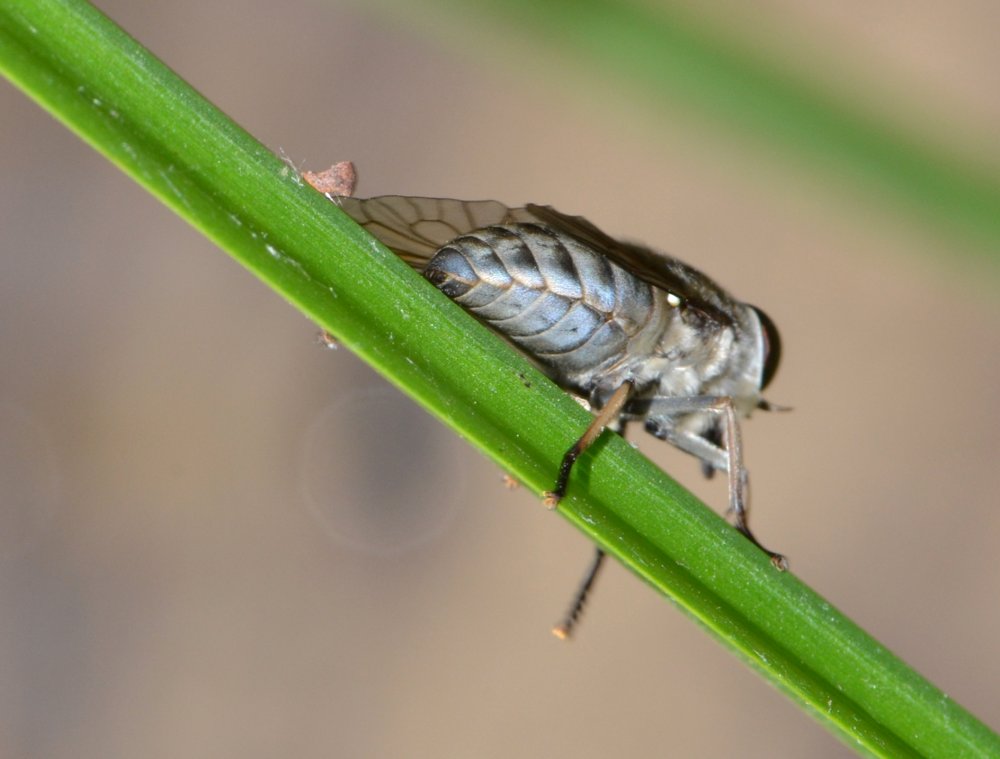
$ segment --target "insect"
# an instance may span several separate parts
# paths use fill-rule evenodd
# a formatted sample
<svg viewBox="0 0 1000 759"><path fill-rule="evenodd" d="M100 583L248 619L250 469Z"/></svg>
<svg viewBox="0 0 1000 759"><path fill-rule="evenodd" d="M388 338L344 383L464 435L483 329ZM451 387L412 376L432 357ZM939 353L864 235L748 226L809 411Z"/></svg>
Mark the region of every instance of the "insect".
<svg viewBox="0 0 1000 759"><path fill-rule="evenodd" d="M394 196L333 198L345 212L451 298L527 356L560 387L587 402L596 417L565 455L552 490L544 494L547 505L554 508L566 493L573 464L607 426L621 433L630 422L642 422L647 432L698 458L707 477L717 470L728 474L729 509L735 528L768 554L778 570L788 567L784 557L763 547L748 526L748 475L743 463L739 421L756 409L773 409L760 395L777 370L781 347L776 327L761 310L737 300L701 272L676 259L638 245L613 239L582 217L565 215L546 205L507 206L499 202ZM564 620L554 631L561 637L570 636L605 556L600 548Z"/></svg>

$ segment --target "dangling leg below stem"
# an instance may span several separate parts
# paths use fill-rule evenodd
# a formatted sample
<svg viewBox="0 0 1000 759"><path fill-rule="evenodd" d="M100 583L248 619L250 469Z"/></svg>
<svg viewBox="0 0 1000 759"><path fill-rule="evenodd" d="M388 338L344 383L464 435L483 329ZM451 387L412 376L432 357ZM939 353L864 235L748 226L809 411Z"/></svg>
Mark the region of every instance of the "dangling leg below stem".
<svg viewBox="0 0 1000 759"><path fill-rule="evenodd" d="M578 441L567 452L562 461L555 489L545 494L545 505L554 509L565 494L569 476L574 462L599 436L606 427L623 436L627 422L621 418L621 411L634 387L633 383L627 382L618 388ZM568 610L561 623L552 629L553 634L562 640L569 639L581 617L590 592L603 565L606 554L600 547L596 547L594 558Z"/></svg>
<svg viewBox="0 0 1000 759"><path fill-rule="evenodd" d="M593 561L586 575L577 592L569 609L562 622L552 629L553 634L561 640L566 640L570 638L585 607L588 597L606 556L605 552L597 546Z"/></svg>

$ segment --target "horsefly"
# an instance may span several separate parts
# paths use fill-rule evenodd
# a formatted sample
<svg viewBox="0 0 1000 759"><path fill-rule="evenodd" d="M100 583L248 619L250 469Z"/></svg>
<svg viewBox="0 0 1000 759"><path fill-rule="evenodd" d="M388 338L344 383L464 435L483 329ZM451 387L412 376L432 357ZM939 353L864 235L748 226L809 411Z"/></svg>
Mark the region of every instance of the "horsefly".
<svg viewBox="0 0 1000 759"><path fill-rule="evenodd" d="M564 455L553 489L544 494L546 504L554 509L565 495L574 462L608 427L622 434L628 422L642 422L647 432L698 458L707 477L717 470L728 473L729 513L736 529L769 555L778 570L787 568L786 558L763 547L748 526L748 474L743 465L739 420L757 409L772 409L760 394L775 374L781 352L775 324L759 309L736 300L709 278L681 261L634 244L613 239L582 217L565 215L546 205L510 207L498 202L395 196L356 198L327 194L340 208L448 296L522 352L561 388L587 403L596 415L593 422ZM605 556L600 548L562 623L552 631L561 638L570 637Z"/></svg>

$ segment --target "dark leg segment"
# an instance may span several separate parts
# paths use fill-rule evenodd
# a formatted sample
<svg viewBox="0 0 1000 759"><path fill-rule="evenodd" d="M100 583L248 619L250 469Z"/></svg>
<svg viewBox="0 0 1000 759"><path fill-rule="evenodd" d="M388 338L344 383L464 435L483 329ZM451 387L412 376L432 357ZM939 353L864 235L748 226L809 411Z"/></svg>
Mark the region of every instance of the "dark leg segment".
<svg viewBox="0 0 1000 759"><path fill-rule="evenodd" d="M566 640L570 638L581 617L593 586L603 565L606 554L600 547L595 547L595 555L570 605L568 610L561 623L552 629L553 634L562 640ZM609 421L605 426L624 438L627 422L619 415L616 419Z"/></svg>
<svg viewBox="0 0 1000 759"><path fill-rule="evenodd" d="M561 499L565 496L569 478L573 465L579 456L596 441L606 426L615 424L634 387L633 382L627 381L617 388L607 403L593 420L584 433L564 455L554 489L543 494L543 503L550 509L556 508Z"/></svg>
<svg viewBox="0 0 1000 759"><path fill-rule="evenodd" d="M597 547L593 561L569 609L562 622L553 628L552 633L563 641L570 638L583 611L589 594L600 570L606 555L601 548Z"/></svg>

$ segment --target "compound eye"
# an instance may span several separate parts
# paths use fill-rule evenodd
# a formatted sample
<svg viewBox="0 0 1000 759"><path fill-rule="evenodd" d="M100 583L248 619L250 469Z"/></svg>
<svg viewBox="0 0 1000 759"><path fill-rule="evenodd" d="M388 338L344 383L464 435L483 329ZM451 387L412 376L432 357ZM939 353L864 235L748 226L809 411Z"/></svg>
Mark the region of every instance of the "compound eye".
<svg viewBox="0 0 1000 759"><path fill-rule="evenodd" d="M766 388L773 378L779 365L781 354L781 341L776 325L761 309L751 306L758 318L761 325L764 347L764 357L761 384L761 389Z"/></svg>

